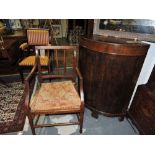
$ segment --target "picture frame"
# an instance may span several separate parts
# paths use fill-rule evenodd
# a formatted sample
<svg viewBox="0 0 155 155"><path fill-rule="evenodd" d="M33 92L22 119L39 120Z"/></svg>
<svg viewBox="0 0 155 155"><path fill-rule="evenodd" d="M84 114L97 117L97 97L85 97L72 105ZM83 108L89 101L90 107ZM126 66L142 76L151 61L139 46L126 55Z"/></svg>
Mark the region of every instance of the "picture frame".
<svg viewBox="0 0 155 155"><path fill-rule="evenodd" d="M53 33L53 38L62 38L62 30L61 25L52 25Z"/></svg>

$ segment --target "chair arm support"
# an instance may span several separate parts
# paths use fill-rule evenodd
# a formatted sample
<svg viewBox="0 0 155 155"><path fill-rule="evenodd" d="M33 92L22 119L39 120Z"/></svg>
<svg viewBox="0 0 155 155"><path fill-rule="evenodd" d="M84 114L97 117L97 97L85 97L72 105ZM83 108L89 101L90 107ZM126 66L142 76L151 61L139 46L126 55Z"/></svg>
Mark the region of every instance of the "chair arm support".
<svg viewBox="0 0 155 155"><path fill-rule="evenodd" d="M37 68L37 64L36 62L31 71L26 78L24 84L25 82L25 91L24 89L25 95L24 100L25 98L24 103L26 109L26 113L29 109L30 95L30 81L32 78Z"/></svg>
<svg viewBox="0 0 155 155"><path fill-rule="evenodd" d="M29 47L25 47L23 48L19 47L19 53L20 51L19 55L17 63L18 61L18 64L25 58L29 56L30 56L30 51Z"/></svg>
<svg viewBox="0 0 155 155"><path fill-rule="evenodd" d="M28 75L25 80L25 82L29 82L31 79L33 75L37 68L37 64L36 61L32 69Z"/></svg>
<svg viewBox="0 0 155 155"><path fill-rule="evenodd" d="M84 97L83 84L83 78L78 68L76 66L76 71L78 78L79 76L80 82L80 94L81 102L85 103L84 102Z"/></svg>

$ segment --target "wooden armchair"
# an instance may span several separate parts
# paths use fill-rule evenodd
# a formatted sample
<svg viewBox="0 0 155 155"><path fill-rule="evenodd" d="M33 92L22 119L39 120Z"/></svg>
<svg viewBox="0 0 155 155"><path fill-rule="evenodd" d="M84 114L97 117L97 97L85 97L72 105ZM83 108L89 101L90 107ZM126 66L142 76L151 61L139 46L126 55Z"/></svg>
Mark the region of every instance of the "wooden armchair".
<svg viewBox="0 0 155 155"><path fill-rule="evenodd" d="M82 133L83 122L84 108L84 102L83 83L83 79L77 65L77 54L78 50L77 46L37 46L36 49L36 63L31 72L26 79L25 82L27 93L26 91L25 106L26 114L27 114L32 131L33 134L35 134L35 128L54 126L73 125L80 125L80 133ZM56 64L55 69L52 74L46 75L45 76L42 72L42 68L40 62L39 55L39 51L43 49L50 50L54 50L55 62ZM73 122L60 123L48 124L38 124L39 117L40 115L44 115L46 116L58 114L64 115L69 114L77 114L77 121ZM30 100L29 86L32 76L36 69L36 66L38 66L38 73L39 83L40 87L39 88L34 95ZM72 59L72 72L68 72L67 65L67 57L68 53L73 58L69 60L71 61ZM50 83L48 79L52 79ZM61 53L59 56L59 52ZM62 65L63 62L63 66L59 66ZM77 85L77 90L76 88Z"/></svg>
<svg viewBox="0 0 155 155"><path fill-rule="evenodd" d="M35 45L49 45L49 30L45 29L29 29L27 30L27 34L28 42L26 43L22 43L19 48L20 48L22 55L21 59L20 59L18 64L18 68L21 78L22 82L24 82L23 70L30 68L31 70L35 63L35 54L32 54L32 51L30 51L30 46L34 48ZM50 72L50 56L48 50L46 54L46 56L44 52L44 54L40 56L40 59L41 65L47 68L48 68L48 72Z"/></svg>

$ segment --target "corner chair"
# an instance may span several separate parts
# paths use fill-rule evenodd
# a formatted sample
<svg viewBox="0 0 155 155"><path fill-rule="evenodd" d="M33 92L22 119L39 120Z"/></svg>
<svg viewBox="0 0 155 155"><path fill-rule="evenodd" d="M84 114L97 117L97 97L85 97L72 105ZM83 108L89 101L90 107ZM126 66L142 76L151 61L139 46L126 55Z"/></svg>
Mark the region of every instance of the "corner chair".
<svg viewBox="0 0 155 155"><path fill-rule="evenodd" d="M36 46L36 62L33 68L30 73L25 80L26 91L25 102L25 109L27 117L28 117L30 126L33 134L36 134L35 129L35 128L50 127L54 126L75 125L79 125L80 127L80 133L82 133L83 124L84 110L84 102L83 83L83 79L77 65L77 57L78 47L76 46ZM55 72L52 72L52 74L44 75L42 72L42 68L40 62L39 55L39 51L43 49L50 50L54 50L55 60L56 65ZM46 124L42 124L38 123L39 117L43 114L46 118L50 115L58 115L76 114L77 116L77 121L72 122L60 123ZM38 88L31 98L31 95L29 89L30 85L30 81L31 81L34 74L37 69L38 69ZM68 53L69 53L72 52L72 71L71 73L67 71L67 65L66 58ZM59 59L58 54L59 52L63 52L63 58ZM63 61L63 67L59 68L61 67L58 65L60 61ZM52 80L49 82L48 78Z"/></svg>
<svg viewBox="0 0 155 155"><path fill-rule="evenodd" d="M19 48L21 52L21 56L22 55L18 63L18 68L21 78L22 82L24 82L24 79L23 70L30 69L34 66L35 62L35 55L34 46L39 45L49 45L49 30L47 29L28 29L27 32L27 36L28 42L25 42L20 45ZM40 56L40 60L41 64L44 68L48 68L48 72L50 72L50 56L48 51L44 52L45 51L42 51L43 55Z"/></svg>

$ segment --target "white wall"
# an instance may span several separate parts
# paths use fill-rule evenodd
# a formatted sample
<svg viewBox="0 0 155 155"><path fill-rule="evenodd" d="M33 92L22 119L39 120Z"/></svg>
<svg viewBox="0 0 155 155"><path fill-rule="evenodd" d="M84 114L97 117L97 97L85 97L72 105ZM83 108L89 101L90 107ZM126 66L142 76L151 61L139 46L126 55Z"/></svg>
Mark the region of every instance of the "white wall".
<svg viewBox="0 0 155 155"><path fill-rule="evenodd" d="M146 84L148 81L152 71L155 64L155 43L152 43L144 41L142 42L150 44L150 47L147 54L141 70L140 74L135 87L130 101L128 108L129 109L131 105L135 94L138 86L141 85Z"/></svg>

